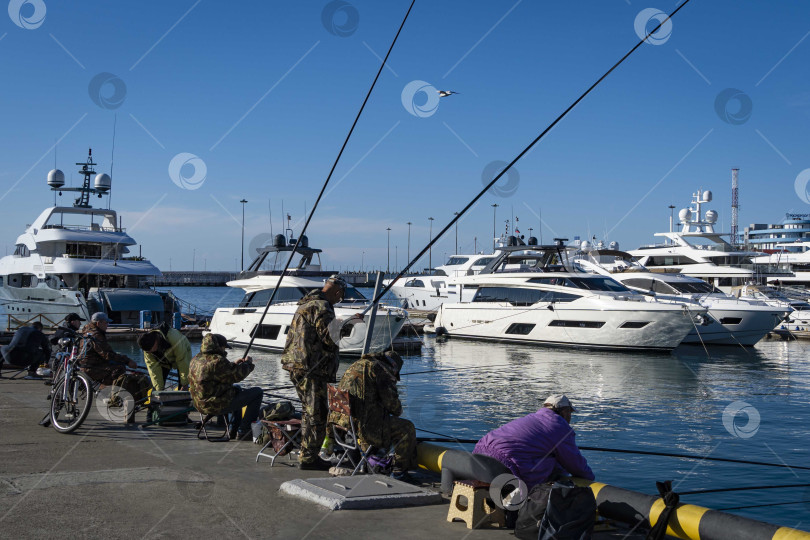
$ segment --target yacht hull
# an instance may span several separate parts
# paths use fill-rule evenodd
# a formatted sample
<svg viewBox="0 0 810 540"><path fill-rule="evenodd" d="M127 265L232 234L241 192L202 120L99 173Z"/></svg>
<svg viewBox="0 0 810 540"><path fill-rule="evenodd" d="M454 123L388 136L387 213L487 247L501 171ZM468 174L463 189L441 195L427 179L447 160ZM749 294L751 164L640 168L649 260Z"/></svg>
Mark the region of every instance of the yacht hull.
<svg viewBox="0 0 810 540"><path fill-rule="evenodd" d="M0 287L0 300L9 319L8 326L12 328L27 324L27 321L35 319L40 320L47 326L57 326L69 313L75 313L89 320L89 316L86 304L81 292L70 290L58 290L42 285L43 286L22 288L5 286Z"/></svg>
<svg viewBox="0 0 810 540"><path fill-rule="evenodd" d="M725 308L715 308L708 305L711 321L707 326L699 325L688 334L683 343L690 344L736 345L753 346L778 326L786 315L786 311L763 309L753 310L753 307L745 307L741 309Z"/></svg>
<svg viewBox="0 0 810 540"><path fill-rule="evenodd" d="M528 307L480 302L448 304L442 305L435 322L436 328L451 336L469 339L523 343L537 345L602 349L650 351L669 351L677 347L693 328L692 316L705 310L691 312L671 306L637 302L627 302L626 309L617 309L606 302L600 307L598 299L564 304L538 304Z"/></svg>
<svg viewBox="0 0 810 540"><path fill-rule="evenodd" d="M250 342L251 334L257 326L262 315L263 308L217 308L209 326L210 332L223 335L229 342L245 346ZM283 351L290 326L297 307L295 303L272 305L262 321L262 330L253 342L254 347L275 352ZM376 316L370 348L370 352L381 351L390 348L393 341L407 321L407 312L397 308L380 307ZM341 355L361 355L369 316L367 314L364 320L348 320L344 327L339 345ZM336 307L335 312L339 319L348 319L364 309Z"/></svg>

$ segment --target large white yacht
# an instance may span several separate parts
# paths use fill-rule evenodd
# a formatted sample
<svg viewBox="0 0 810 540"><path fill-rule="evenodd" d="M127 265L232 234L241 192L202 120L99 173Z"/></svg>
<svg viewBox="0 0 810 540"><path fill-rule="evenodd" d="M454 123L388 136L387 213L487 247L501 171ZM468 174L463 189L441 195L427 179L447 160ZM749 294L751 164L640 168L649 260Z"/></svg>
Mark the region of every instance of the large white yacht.
<svg viewBox="0 0 810 540"><path fill-rule="evenodd" d="M463 298L463 290L455 282L457 277L477 274L490 262L494 259L495 255L491 254L458 254L450 257L444 265L437 266L432 274L405 276L399 279L392 285L390 292L399 300L402 307L417 309L425 311L436 311L443 302L456 302ZM386 286L391 280L385 280Z"/></svg>
<svg viewBox="0 0 810 540"><path fill-rule="evenodd" d="M230 342L246 345L256 331L264 309L278 282L278 277L296 241L289 233L289 238L279 234L274 237L273 245L261 248L249 268L236 279L227 283L228 287L241 288L246 292L239 306L217 308L210 323L210 331L225 336ZM273 351L282 351L285 345L287 333L297 308L298 300L313 290L322 288L327 278L335 273L321 270L320 257L321 250L309 247L307 236L302 236L295 254L300 258L287 272L254 340L254 346ZM336 318L345 321L339 345L341 354L358 355L362 352L370 312L365 315L363 320L350 318L356 314L363 312L370 302L354 287L348 285L343 301L334 306ZM404 309L380 305L375 319L370 347L371 352L387 349L407 321L408 314Z"/></svg>
<svg viewBox="0 0 810 540"><path fill-rule="evenodd" d="M681 274L652 272L634 260L630 254L616 249L592 249L590 242L584 241L573 257L573 266L584 271L611 277L631 289L654 296L657 300L703 306L708 309L708 315L684 338L683 343L753 346L786 318L793 310L788 304L776 306L758 300L745 300L725 294L700 279Z"/></svg>
<svg viewBox="0 0 810 540"><path fill-rule="evenodd" d="M564 247L560 246L512 246L503 248L500 254L480 274L456 278L463 287L475 287L475 291L469 300L441 305L435 320L437 334L447 334L454 337L505 342L517 342L542 345L607 349L667 351L676 348L693 328L697 318L706 314L705 307L659 302L651 297L633 291L609 277L576 273L565 264Z"/></svg>
<svg viewBox="0 0 810 540"><path fill-rule="evenodd" d="M678 216L683 230L654 234L668 239L665 243L642 247L629 252L646 268L654 272L679 272L686 275L699 278L726 293L731 293L732 288L749 283L764 283L771 279L785 277L791 274L769 265L755 264L752 258L759 253L738 250L723 238L726 234L713 231L718 217L717 211L709 210L703 216L701 206L712 201L712 192L699 190L693 196L692 207L681 209Z"/></svg>
<svg viewBox="0 0 810 540"><path fill-rule="evenodd" d="M79 164L83 182L80 187L65 187L64 173L56 168L49 172L47 181L55 197L65 192L79 193L72 206L55 205L44 210L17 239L15 253L0 259L0 299L8 316L10 329L40 318L45 326L58 324L68 314L75 313L86 319L95 311L107 312L114 324L131 325L138 324L141 311L151 311L152 322L160 322L167 312L175 311L174 305L164 306L164 298L157 292L148 288L148 278L160 275L160 271L150 262L139 255L129 255L129 247L137 244L123 229L115 210L91 207L90 195L109 195L112 179L106 174L96 174L91 149L87 161Z"/></svg>
<svg viewBox="0 0 810 540"><path fill-rule="evenodd" d="M803 250L799 252L777 252L770 254L760 254L753 259L754 263L762 265L768 265L776 267L784 273L789 275L783 276L772 276L767 279L768 283L782 286L799 287L806 287L810 286L810 242L796 242L792 243L777 244L777 247L790 248L800 247Z"/></svg>

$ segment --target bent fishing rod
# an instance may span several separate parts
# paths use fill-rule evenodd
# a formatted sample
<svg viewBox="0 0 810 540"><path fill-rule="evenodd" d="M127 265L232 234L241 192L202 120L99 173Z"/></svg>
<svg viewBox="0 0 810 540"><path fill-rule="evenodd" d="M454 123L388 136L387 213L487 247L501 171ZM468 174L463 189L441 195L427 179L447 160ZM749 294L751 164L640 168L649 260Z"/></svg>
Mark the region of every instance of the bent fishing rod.
<svg viewBox="0 0 810 540"><path fill-rule="evenodd" d="M376 84L384 68L396 42L413 7L415 0L412 1L390 46L369 89L333 164L314 204L295 243L288 259L269 298L255 330L252 334L243 357L247 357L264 319L289 268L301 241L304 236L318 206L346 147Z"/></svg>
<svg viewBox="0 0 810 540"><path fill-rule="evenodd" d="M407 273L407 272L470 208L475 205L482 196L527 153L594 89L635 51L687 4L691 0L686 0L662 21L586 90L535 138L460 211L456 213L454 218L398 273L379 293L365 310L363 314L369 311L373 305L377 304L391 288L397 280Z"/></svg>

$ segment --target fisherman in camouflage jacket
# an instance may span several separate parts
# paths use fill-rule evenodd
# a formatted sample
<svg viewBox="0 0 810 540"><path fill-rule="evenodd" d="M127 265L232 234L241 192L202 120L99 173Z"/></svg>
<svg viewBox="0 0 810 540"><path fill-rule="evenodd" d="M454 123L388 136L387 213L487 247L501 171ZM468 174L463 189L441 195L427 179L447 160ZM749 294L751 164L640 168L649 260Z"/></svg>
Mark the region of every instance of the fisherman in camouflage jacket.
<svg viewBox="0 0 810 540"><path fill-rule="evenodd" d="M189 375L189 389L196 409L203 414L219 414L232 413L231 438L244 439L251 433L251 423L257 419L263 395L262 389L258 387L244 388L233 385L247 377L255 367L250 356L233 362L228 361L226 349L230 348L225 337L218 334L207 334L203 339L200 351L191 361ZM242 415L243 407L247 407L246 412Z"/></svg>
<svg viewBox="0 0 810 540"><path fill-rule="evenodd" d="M370 444L378 450L386 450L393 445L394 451L394 477L405 477L404 473L414 465L416 442L416 436L414 424L408 420L400 418L402 408L397 389L402 360L396 352L391 351L365 355L350 366L343 375L338 386L340 390L349 391L351 413L362 449L365 451ZM350 429L349 417L333 410L329 416L329 422Z"/></svg>
<svg viewBox="0 0 810 540"><path fill-rule="evenodd" d="M335 381L339 362L338 347L341 323L335 316L333 305L341 301L345 292L346 282L336 274L328 279L322 290L315 290L300 299L288 333L282 360L282 367L289 372L302 404L302 440L299 458L301 470L326 470L330 465L317 457L325 436L328 412L327 393L327 384Z"/></svg>

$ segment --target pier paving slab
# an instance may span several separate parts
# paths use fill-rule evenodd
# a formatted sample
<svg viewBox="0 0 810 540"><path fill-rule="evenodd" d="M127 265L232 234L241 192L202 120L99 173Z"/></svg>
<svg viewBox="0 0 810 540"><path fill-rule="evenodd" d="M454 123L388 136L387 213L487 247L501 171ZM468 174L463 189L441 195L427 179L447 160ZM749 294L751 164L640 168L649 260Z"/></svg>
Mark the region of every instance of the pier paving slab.
<svg viewBox="0 0 810 540"><path fill-rule="evenodd" d="M48 387L40 381L0 380L0 538L193 538L197 540L212 538L310 538L314 539L417 538L514 539L511 531L504 529L467 530L463 523L446 523L447 503L415 507L335 511L278 493L283 482L324 477L322 472L302 471L283 458L272 469L267 461L254 462L259 446L248 442L211 443L197 439L194 427L131 427L106 421L94 407L84 424L70 435L36 425L46 412ZM138 420L143 421L145 414L139 413Z"/></svg>

